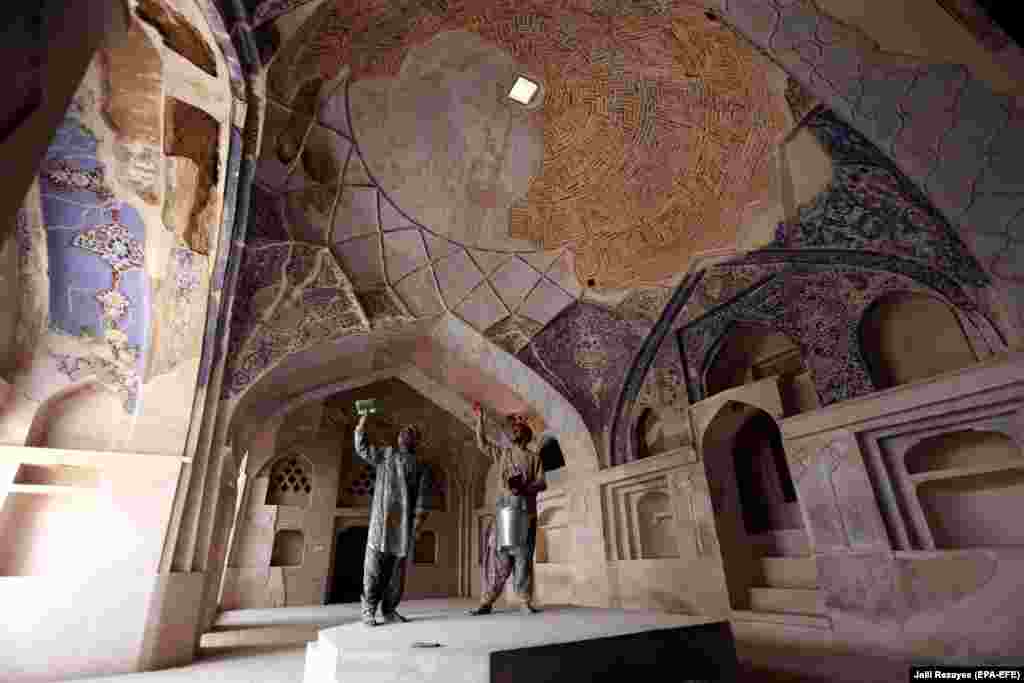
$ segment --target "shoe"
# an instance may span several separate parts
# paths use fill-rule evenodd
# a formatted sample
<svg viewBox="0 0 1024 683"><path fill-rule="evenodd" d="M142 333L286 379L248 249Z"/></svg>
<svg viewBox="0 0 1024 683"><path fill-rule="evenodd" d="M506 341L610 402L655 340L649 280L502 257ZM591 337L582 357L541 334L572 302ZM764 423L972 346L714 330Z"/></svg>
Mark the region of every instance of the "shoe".
<svg viewBox="0 0 1024 683"><path fill-rule="evenodd" d="M401 615L396 611L386 613L382 613L382 620L386 623L408 623L410 620Z"/></svg>
<svg viewBox="0 0 1024 683"><path fill-rule="evenodd" d="M492 613L492 607L487 605L482 605L478 607L470 610L466 613L473 616L483 615L487 615Z"/></svg>
<svg viewBox="0 0 1024 683"><path fill-rule="evenodd" d="M535 607L530 603L524 603L521 607L521 614L526 615L535 614L541 611Z"/></svg>

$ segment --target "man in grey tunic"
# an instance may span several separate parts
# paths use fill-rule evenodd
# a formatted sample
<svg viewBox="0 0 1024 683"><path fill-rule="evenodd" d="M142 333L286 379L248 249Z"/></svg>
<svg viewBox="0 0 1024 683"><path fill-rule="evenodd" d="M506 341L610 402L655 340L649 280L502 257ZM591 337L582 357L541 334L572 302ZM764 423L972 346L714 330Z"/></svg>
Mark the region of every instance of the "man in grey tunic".
<svg viewBox="0 0 1024 683"><path fill-rule="evenodd" d="M362 620L368 626L377 626L376 611L379 604L383 621L390 623L408 621L396 611L403 594L407 559L413 552L414 542L426 518L432 486L429 466L418 462L415 451L419 438L416 428L410 425L399 431L397 448L380 448L369 444L364 428L367 415L362 415L355 429L355 449L358 456L377 468L364 567L364 590L362 598Z"/></svg>

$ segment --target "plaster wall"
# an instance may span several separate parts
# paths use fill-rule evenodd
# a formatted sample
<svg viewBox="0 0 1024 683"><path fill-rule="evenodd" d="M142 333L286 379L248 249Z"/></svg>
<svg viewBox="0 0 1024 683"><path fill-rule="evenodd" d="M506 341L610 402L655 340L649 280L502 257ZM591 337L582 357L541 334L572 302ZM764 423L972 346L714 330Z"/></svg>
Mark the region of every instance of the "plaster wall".
<svg viewBox="0 0 1024 683"><path fill-rule="evenodd" d="M216 319L221 295L213 277L216 261L227 248L220 225L228 188L228 160L235 117L246 105L232 97L228 68L199 5L191 1L175 5L176 26L209 52L205 71L175 50L173 35L164 40L150 17L132 15L128 32L108 40L88 65L61 122L50 131L52 139L21 208L13 218L17 267L15 294L18 324L12 326L17 355L1 368L16 389L12 405L0 417L0 440L10 445L24 445L39 415L48 412L43 436L31 445L181 455L187 451L193 399L206 390L200 367L207 313ZM90 380L98 390L90 393L61 394ZM63 404L54 412L48 400L56 398Z"/></svg>
<svg viewBox="0 0 1024 683"><path fill-rule="evenodd" d="M963 449L953 437L936 443L957 453L945 461L961 466L908 475L902 460L909 444L965 428L998 430L1010 436L1019 457L1022 422L1019 398L1024 366L1019 354L782 421L781 427L832 624L834 642L862 651L957 662L972 660L1007 661L1022 650L1021 627L1024 622L1019 578L1022 556L1018 546L994 544L991 534L1004 526L1008 517L971 520L957 546L935 551L934 520L921 514L922 477L947 482L976 471L998 471L1004 480L1018 475L1017 460L1002 455L998 464L980 461L964 467L961 460L993 453L989 442ZM1007 516L1021 505L1019 492L1000 509ZM1014 489L998 489L1004 495Z"/></svg>
<svg viewBox="0 0 1024 683"><path fill-rule="evenodd" d="M149 625L155 619L164 581L158 576L160 554L178 477L180 460L173 458L136 458L102 468L99 489L85 489L76 497L60 492L9 493L0 510L0 535L5 539L0 598L8 609L0 636L0 651L12 654L0 658L0 678L12 681L40 681L86 674L101 675L138 670L151 646ZM198 610L198 602L178 606Z"/></svg>
<svg viewBox="0 0 1024 683"><path fill-rule="evenodd" d="M388 412L368 425L368 435L376 445L393 444L396 428L407 423L419 424L426 436L419 456L433 468L435 479L444 482L443 507L431 510L422 531L434 533L436 540L435 562L428 564L409 564L405 595L409 599L458 595L459 491L445 471L445 459L478 458L477 450L466 443L469 432L462 425L459 434L427 399L397 380L383 380L397 391L389 391L378 383L332 396L328 402L312 401L285 416L279 430L270 429L251 442L248 464L251 474L246 487L232 558L229 563L223 602L224 609L319 604L328 599L337 559L363 566L363 556L343 558L335 557L336 531L353 526L368 525L372 494L356 481L364 466L354 455L352 443L354 420L350 413L354 400L376 396ZM292 453L312 464L313 491L308 507L266 505L271 465ZM302 530L305 548L301 567L270 567L275 534L282 529Z"/></svg>
<svg viewBox="0 0 1024 683"><path fill-rule="evenodd" d="M729 604L703 467L696 459L695 450L686 448L587 475L578 475L569 468L556 474L557 483L539 496L538 517L541 536L547 527L560 530L540 543L534 578L535 596L540 604L565 603L638 609L659 609L678 613L720 616L727 613ZM647 491L665 492L670 500L671 518L669 522L677 557L649 559L629 554L618 542L635 543L640 535L635 499ZM482 527L493 518L497 486L488 486L487 504L475 510L472 549L473 564L472 595L480 595L479 558ZM504 598L510 604L517 604L509 583Z"/></svg>
<svg viewBox="0 0 1024 683"><path fill-rule="evenodd" d="M936 2L932 0L901 0L897 2L876 3L869 0L816 0L821 10L839 20L857 27L880 44L883 51L919 57L930 63L953 63L966 65L976 77L986 82L993 91L1018 95L1024 93L1024 84L1019 73L1014 73L1008 64L1001 62L998 55L990 51Z"/></svg>
<svg viewBox="0 0 1024 683"><path fill-rule="evenodd" d="M155 574L108 571L88 576L44 577L5 577L0 580L0 597L10 611L5 617L5 627L0 636L0 646L5 654L0 660L0 676L11 682L50 681L85 675L102 676L137 670L143 648L147 613L157 579Z"/></svg>
<svg viewBox="0 0 1024 683"><path fill-rule="evenodd" d="M332 441L309 439L284 444L274 452L274 458L267 458L266 454L250 451L250 470L235 539L236 547L229 565L222 607L229 609L319 604L323 602L333 541L335 504L339 473L338 445ZM307 507L269 505L265 504L270 477L269 467L280 457L285 457L294 453L312 464L313 489ZM271 553L276 532L289 529L302 531L305 548L300 566L271 567Z"/></svg>
<svg viewBox="0 0 1024 683"><path fill-rule="evenodd" d="M20 304L19 297L12 295L18 289L18 261L17 246L14 239L4 241L0 251L0 287L10 295L0 298L0 371L5 371L13 362L17 348L15 332Z"/></svg>

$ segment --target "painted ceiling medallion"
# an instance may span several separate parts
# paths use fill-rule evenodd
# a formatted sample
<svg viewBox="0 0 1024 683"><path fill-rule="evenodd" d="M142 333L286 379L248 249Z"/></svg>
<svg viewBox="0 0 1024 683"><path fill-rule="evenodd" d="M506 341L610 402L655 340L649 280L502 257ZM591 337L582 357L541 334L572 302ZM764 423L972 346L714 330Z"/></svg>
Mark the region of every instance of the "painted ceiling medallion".
<svg viewBox="0 0 1024 683"><path fill-rule="evenodd" d="M734 244L746 207L766 196L771 178L771 151L790 126L783 74L697 3L669 2L654 12L621 3L556 3L525 0L465 0L429 10L370 0L326 5L301 33L303 44L287 48L271 69L269 88L278 100L290 102L294 84L316 73L328 81L345 68L351 69L349 96L354 136L375 179L405 213L429 229L470 247L520 252L566 246L573 251L577 279L609 290L658 282L674 274L693 254ZM537 74L534 86L543 83L544 107L503 107L517 91L508 86L523 74Z"/></svg>

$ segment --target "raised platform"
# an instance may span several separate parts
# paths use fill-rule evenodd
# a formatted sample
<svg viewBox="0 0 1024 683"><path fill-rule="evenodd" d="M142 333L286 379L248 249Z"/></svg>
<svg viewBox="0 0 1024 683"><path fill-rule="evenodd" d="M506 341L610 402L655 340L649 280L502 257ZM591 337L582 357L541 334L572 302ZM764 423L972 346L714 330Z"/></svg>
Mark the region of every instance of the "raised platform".
<svg viewBox="0 0 1024 683"><path fill-rule="evenodd" d="M411 623L367 627L357 622L323 630L316 641L307 645L304 683L353 683L360 680L376 683L534 683L578 681L625 681L638 676L645 682L734 681L739 677L736 650L729 622L649 611L550 606L538 615L524 616L516 610L500 611L488 616L469 617L463 609L449 608L406 614ZM437 647L419 647L423 642Z"/></svg>

